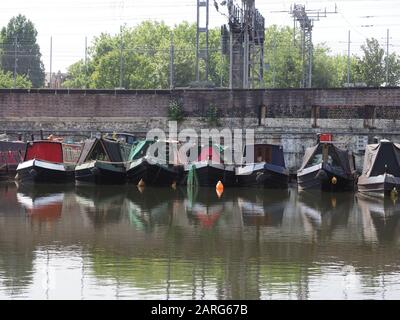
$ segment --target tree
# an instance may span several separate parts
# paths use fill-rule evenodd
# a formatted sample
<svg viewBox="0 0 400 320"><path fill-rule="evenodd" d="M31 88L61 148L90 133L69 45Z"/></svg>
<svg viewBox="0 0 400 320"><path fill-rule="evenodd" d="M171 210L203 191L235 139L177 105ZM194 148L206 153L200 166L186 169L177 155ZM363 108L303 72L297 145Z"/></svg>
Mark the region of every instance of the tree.
<svg viewBox="0 0 400 320"><path fill-rule="evenodd" d="M41 55L39 46L36 42L37 32L32 22L22 15L18 15L18 16L11 18L7 26L2 28L1 33L2 52L1 53L1 66L5 71L14 72L15 65L17 74L26 76L31 82L34 87L39 87L43 86L44 78L45 77L43 64L41 60Z"/></svg>
<svg viewBox="0 0 400 320"><path fill-rule="evenodd" d="M388 81L387 85L392 86L398 86L400 83L400 60L399 56L393 53L391 54L390 54L388 58L389 68ZM385 57L385 64L387 60Z"/></svg>
<svg viewBox="0 0 400 320"><path fill-rule="evenodd" d="M127 89L134 89L169 88L169 82L170 46L172 37L174 46L174 87L187 87L195 81L196 43L196 25L183 22L171 28L162 22L152 22L146 21L133 28L123 27L118 35L102 34L94 40L89 48L87 65L81 60L70 66L68 70L68 79L62 86L72 88L114 88L122 86ZM293 29L289 27L280 27L273 25L266 30L265 40L264 59L266 67L264 73L264 83L266 87L285 88L299 88L302 78L301 35L298 31L293 40ZM343 86L347 81L347 57L342 55L331 55L329 48L324 44L316 44L313 53L313 86L322 88ZM229 57L221 55L221 36L219 28L209 29L209 83L227 87L229 83ZM351 82L362 82L364 77L360 65L360 60L353 56L351 60ZM201 60L199 66L201 78L204 79L205 69L205 63ZM201 36L199 44L201 48L205 47L205 39ZM395 72L397 64L393 62L391 69ZM203 87L207 81L201 81L197 84ZM389 78L397 79L395 73Z"/></svg>
<svg viewBox="0 0 400 320"><path fill-rule="evenodd" d="M293 42L293 30L289 27L280 27L273 25L266 29L264 62L268 65L264 73L264 80L267 87L279 88L292 87L299 87L301 81L302 71L302 64L298 45L299 41Z"/></svg>
<svg viewBox="0 0 400 320"><path fill-rule="evenodd" d="M14 78L12 73L10 72L4 72L0 69L0 88L13 88L14 86ZM24 76L18 75L16 76L15 87L18 88L31 88L32 86L31 82Z"/></svg>
<svg viewBox="0 0 400 320"><path fill-rule="evenodd" d="M359 61L359 69L363 79L365 83L369 86L373 86L377 87L382 85L385 80L384 50L380 47L379 43L376 39L372 38L366 40L366 44L362 45L361 48L363 52L363 57Z"/></svg>

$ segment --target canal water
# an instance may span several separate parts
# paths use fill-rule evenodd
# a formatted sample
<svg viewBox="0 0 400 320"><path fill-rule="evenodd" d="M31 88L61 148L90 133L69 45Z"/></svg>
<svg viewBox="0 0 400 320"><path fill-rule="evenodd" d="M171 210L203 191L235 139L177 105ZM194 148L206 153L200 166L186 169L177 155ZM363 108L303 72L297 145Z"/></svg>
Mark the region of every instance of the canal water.
<svg viewBox="0 0 400 320"><path fill-rule="evenodd" d="M399 252L400 218L400 203L392 199L380 200L363 198L354 193L335 194L323 193L298 193L295 188L284 191L260 189L226 189L220 198L213 189L186 190L182 189L145 188L139 191L136 186L88 187L47 185L31 187L18 187L13 183L2 183L0 187L0 299L400 299L400 256Z"/></svg>

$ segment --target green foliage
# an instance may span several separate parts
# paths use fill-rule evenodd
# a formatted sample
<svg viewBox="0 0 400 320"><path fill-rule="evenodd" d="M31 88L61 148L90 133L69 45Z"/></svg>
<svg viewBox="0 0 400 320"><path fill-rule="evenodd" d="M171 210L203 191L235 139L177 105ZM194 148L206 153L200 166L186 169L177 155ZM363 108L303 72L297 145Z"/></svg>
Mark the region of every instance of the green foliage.
<svg viewBox="0 0 400 320"><path fill-rule="evenodd" d="M379 43L376 39L372 38L366 40L366 44L362 45L361 48L364 54L364 56L359 60L360 66L360 72L365 82L369 86L380 86L384 81L385 77L384 50L380 47Z"/></svg>
<svg viewBox="0 0 400 320"><path fill-rule="evenodd" d="M170 102L168 109L168 116L170 120L179 122L183 120L184 120L184 112L181 103L176 100L174 100Z"/></svg>
<svg viewBox="0 0 400 320"><path fill-rule="evenodd" d="M220 121L219 112L218 108L215 105L211 104L210 104L207 109L206 114L206 119L205 119L207 123L210 127L215 127L220 125Z"/></svg>
<svg viewBox="0 0 400 320"><path fill-rule="evenodd" d="M18 16L11 18L7 26L2 28L0 38L2 44L1 57L1 65L4 71L14 72L15 62L15 51L17 55L17 73L25 76L29 79L33 86L38 88L43 86L45 74L44 73L44 67L41 59L41 55L39 46L36 42L37 32L32 22L22 15L18 15Z"/></svg>
<svg viewBox="0 0 400 320"><path fill-rule="evenodd" d="M391 86L398 86L400 83L400 57L397 55L393 53L389 55L388 59L385 59L385 63L387 60L389 64L388 85Z"/></svg>
<svg viewBox="0 0 400 320"><path fill-rule="evenodd" d="M268 65L264 73L264 80L266 87L275 88L299 87L302 75L302 62L298 45L299 41L297 34L295 44L293 42L293 30L289 27L280 27L273 25L266 29L265 47L264 54L264 62Z"/></svg>
<svg viewBox="0 0 400 320"><path fill-rule="evenodd" d="M13 88L14 86L14 82L13 73L9 72L5 72L1 70L0 71L0 88ZM32 84L26 76L21 75L17 75L16 78L16 88L31 88Z"/></svg>
<svg viewBox="0 0 400 320"><path fill-rule="evenodd" d="M120 87L120 80L122 80L122 87L132 89L169 88L170 45L172 36L174 48L174 87L187 87L195 78L195 61L196 25L184 22L171 28L163 23L146 21L133 28L122 27L121 33L115 36L103 33L95 39L89 49L89 57L86 70L82 60L70 66L68 70L68 79L62 86L70 88L113 88ZM228 86L228 63L225 57L221 57L219 48L220 44L219 28L210 30L209 37L210 59L209 68L209 79L207 86L211 83ZM204 79L205 67L201 62L200 67L200 76ZM205 45L205 40L201 38L200 45ZM122 79L121 78L121 64L122 66Z"/></svg>
<svg viewBox="0 0 400 320"><path fill-rule="evenodd" d="M68 68L68 79L63 86L70 88L110 88L123 87L127 89L138 89L169 88L170 47L172 38L174 53L174 87L227 87L229 83L229 57L220 54L220 28L209 29L209 80L204 82L206 69L202 60L199 65L201 82L194 81L196 56L195 48L196 38L196 25L183 22L171 28L162 22L152 22L146 21L133 28L123 27L119 35L102 34L94 40L89 48L89 58L86 66L81 59ZM301 34L297 32L293 38L293 29L287 26L281 27L274 25L266 29L264 56L265 69L263 78L265 88L300 88L302 77ZM313 87L327 88L344 86L347 81L347 55L332 55L329 48L323 43L314 45L313 58ZM363 47L363 57L352 56L350 60L350 83L364 82L370 85L382 85L385 80L386 59L384 53L375 39L368 40ZM389 85L398 85L400 80L400 59L395 53L389 56ZM200 47L205 47L205 38L200 37Z"/></svg>

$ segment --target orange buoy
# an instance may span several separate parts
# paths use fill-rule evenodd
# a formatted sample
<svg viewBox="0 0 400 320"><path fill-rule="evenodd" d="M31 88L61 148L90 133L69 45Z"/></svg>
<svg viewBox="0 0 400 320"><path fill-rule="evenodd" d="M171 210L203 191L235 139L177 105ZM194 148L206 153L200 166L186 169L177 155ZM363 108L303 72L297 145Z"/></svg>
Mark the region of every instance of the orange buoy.
<svg viewBox="0 0 400 320"><path fill-rule="evenodd" d="M220 190L216 189L216 191L218 198L222 198L221 197L223 193L223 190Z"/></svg>

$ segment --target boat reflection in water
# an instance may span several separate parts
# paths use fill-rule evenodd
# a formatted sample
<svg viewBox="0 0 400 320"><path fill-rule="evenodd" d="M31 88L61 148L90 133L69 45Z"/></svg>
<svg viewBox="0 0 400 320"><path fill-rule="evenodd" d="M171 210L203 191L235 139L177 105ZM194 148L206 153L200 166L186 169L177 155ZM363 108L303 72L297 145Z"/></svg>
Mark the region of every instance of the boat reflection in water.
<svg viewBox="0 0 400 320"><path fill-rule="evenodd" d="M319 231L321 236L332 236L333 232L339 227L343 228L347 226L350 214L353 209L354 203L354 193L338 193L300 192L298 195L298 209L303 218L304 227L309 230L310 224L313 229Z"/></svg>
<svg viewBox="0 0 400 320"><path fill-rule="evenodd" d="M211 188L197 187L189 187L185 191L185 209L190 224L197 225L203 228L212 228L218 224L218 221L225 211L231 211L232 207L232 198L233 194L232 190L226 190L222 195L218 196L215 189Z"/></svg>
<svg viewBox="0 0 400 320"><path fill-rule="evenodd" d="M357 196L357 202L363 218L365 220L365 224L373 226L372 230L369 234L369 238L374 241L380 243L385 242L389 243L392 242L398 244L400 232L400 202L395 198L391 198L387 197L383 198L379 198L360 193Z"/></svg>
<svg viewBox="0 0 400 320"><path fill-rule="evenodd" d="M296 189L290 189L283 193L277 190L227 188L220 197L213 188L146 188L140 190L133 186L72 186L71 190L54 189L56 186L24 188L0 184L0 298L95 299L299 299L364 299L399 298L400 257L398 253L399 225L399 202L373 202L350 193L298 193ZM48 216L38 214L48 205L52 205L57 219L48 224ZM43 217L47 228L37 223L27 223L27 213L32 217L28 221L37 221L34 216Z"/></svg>
<svg viewBox="0 0 400 320"><path fill-rule="evenodd" d="M33 219L44 220L56 220L60 218L62 214L65 193L68 189L60 186L36 185L19 185L16 196L19 203L24 209L26 214Z"/></svg>
<svg viewBox="0 0 400 320"><path fill-rule="evenodd" d="M287 190L282 191L272 190L265 191L256 189L258 190L244 190L239 193L237 199L239 208L243 217L243 224L246 226L281 226L285 209L291 192Z"/></svg>
<svg viewBox="0 0 400 320"><path fill-rule="evenodd" d="M135 226L138 230L144 230L148 232L153 231L155 225L169 225L172 220L172 214L174 203L174 199L180 198L179 197L178 191L171 188L150 188L152 187L140 188L132 187L128 192L125 200L124 201L124 211L131 225Z"/></svg>
<svg viewBox="0 0 400 320"><path fill-rule="evenodd" d="M111 222L118 222L124 214L123 205L127 190L125 186L118 187L107 185L80 185L75 188L76 201L80 207L83 214L93 222L94 226L101 226Z"/></svg>

